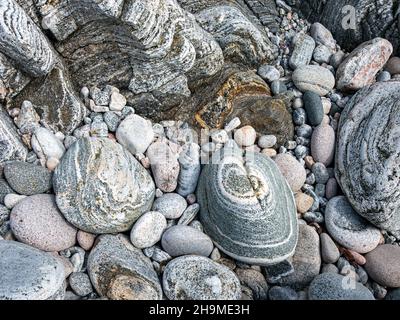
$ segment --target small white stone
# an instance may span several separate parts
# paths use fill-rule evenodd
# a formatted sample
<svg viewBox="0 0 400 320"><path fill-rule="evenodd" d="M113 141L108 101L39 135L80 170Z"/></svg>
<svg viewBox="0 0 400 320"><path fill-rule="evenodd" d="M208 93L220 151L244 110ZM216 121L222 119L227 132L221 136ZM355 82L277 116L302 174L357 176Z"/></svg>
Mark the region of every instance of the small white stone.
<svg viewBox="0 0 400 320"><path fill-rule="evenodd" d="M65 148L62 142L50 131L42 127L38 127L35 131L31 139L32 147L34 151L40 159L48 159L52 158L61 159L65 152Z"/></svg>
<svg viewBox="0 0 400 320"><path fill-rule="evenodd" d="M100 113L104 113L110 111L110 109L106 106L100 106L96 105L94 101L91 98L89 101L89 109L93 112Z"/></svg>
<svg viewBox="0 0 400 320"><path fill-rule="evenodd" d="M322 103L325 116L326 115L328 115L331 109L331 104L332 106L330 99L323 97L322 98Z"/></svg>
<svg viewBox="0 0 400 320"><path fill-rule="evenodd" d="M23 195L13 194L7 194L4 198L4 202L5 206L9 209L12 209L17 203L27 197L28 196Z"/></svg>
<svg viewBox="0 0 400 320"><path fill-rule="evenodd" d="M58 165L60 161L57 159L53 157L51 158L49 158L46 163L46 167L51 171L54 171L55 169Z"/></svg>
<svg viewBox="0 0 400 320"><path fill-rule="evenodd" d="M241 122L239 118L237 117L234 118L226 125L224 129L225 129L225 131L229 133L230 132L237 128L241 125Z"/></svg>
<svg viewBox="0 0 400 320"><path fill-rule="evenodd" d="M131 231L130 235L130 239L133 245L138 248L141 249L150 247L159 242L163 233L167 226L167 221L163 214L155 211L151 211L146 213L140 217L134 225Z"/></svg>
<svg viewBox="0 0 400 320"><path fill-rule="evenodd" d="M257 134L254 128L250 126L245 126L235 131L234 135L234 139L237 144L242 147L250 146L254 144L256 139Z"/></svg>
<svg viewBox="0 0 400 320"><path fill-rule="evenodd" d="M264 135L260 137L258 141L258 146L263 149L268 148L272 148L277 143L277 139L276 136L272 135Z"/></svg>
<svg viewBox="0 0 400 320"><path fill-rule="evenodd" d="M121 111L125 106L127 101L125 97L121 94L117 92L113 92L111 95L110 103L109 105L109 109L112 111Z"/></svg>
<svg viewBox="0 0 400 320"><path fill-rule="evenodd" d="M214 143L218 144L222 144L226 143L229 139L229 138L228 134L226 130L217 130L211 133L211 139Z"/></svg>

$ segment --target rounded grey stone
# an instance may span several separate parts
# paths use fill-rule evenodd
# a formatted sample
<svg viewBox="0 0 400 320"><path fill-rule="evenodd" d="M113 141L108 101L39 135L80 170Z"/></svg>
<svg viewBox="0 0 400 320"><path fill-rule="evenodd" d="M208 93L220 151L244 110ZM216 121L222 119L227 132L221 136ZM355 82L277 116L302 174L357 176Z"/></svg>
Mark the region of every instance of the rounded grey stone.
<svg viewBox="0 0 400 320"><path fill-rule="evenodd" d="M73 272L69 277L69 284L72 290L79 296L83 297L88 295L93 292L93 288L89 277L86 273L80 272Z"/></svg>
<svg viewBox="0 0 400 320"><path fill-rule="evenodd" d="M168 263L164 271L162 280L164 292L168 299L173 300L239 300L241 296L241 289L240 282L236 275L228 268L205 257L189 255L177 258Z"/></svg>
<svg viewBox="0 0 400 320"><path fill-rule="evenodd" d="M58 293L63 289L65 276L64 268L61 262L50 254L21 243L13 241L0 240L0 277L1 281L0 290L0 300L41 300L50 299Z"/></svg>
<svg viewBox="0 0 400 320"><path fill-rule="evenodd" d="M130 233L130 239L133 245L138 248L141 249L153 246L155 244L160 240L163 232L167 226L167 222L165 217L161 213L154 211L150 211L141 216L135 223Z"/></svg>
<svg viewBox="0 0 400 320"><path fill-rule="evenodd" d="M310 285L308 293L310 300L375 300L373 294L366 287L352 279L349 279L343 276L338 274L328 273L324 273L319 275L314 279Z"/></svg>
<svg viewBox="0 0 400 320"><path fill-rule="evenodd" d="M339 249L338 249L336 245L328 234L324 233L323 232L320 236L321 246L321 256L323 261L328 264L333 263L334 263L339 259L340 255Z"/></svg>
<svg viewBox="0 0 400 320"><path fill-rule="evenodd" d="M289 287L285 287L275 286L270 289L268 294L270 300L298 300L298 295L296 291Z"/></svg>
<svg viewBox="0 0 400 320"><path fill-rule="evenodd" d="M96 138L82 138L69 148L56 169L53 179L57 204L67 220L80 229L94 234L121 232L129 230L135 221L145 212L149 211L153 201L155 192L155 185L150 175L132 155L120 145L107 138L102 139Z"/></svg>
<svg viewBox="0 0 400 320"><path fill-rule="evenodd" d="M380 231L355 212L344 196L339 196L331 199L328 203L325 210L325 219L326 227L330 235L339 243L345 247L360 253L365 253L369 252L378 246L381 238L381 234Z"/></svg>
<svg viewBox="0 0 400 320"><path fill-rule="evenodd" d="M24 195L30 195L44 193L48 192L52 187L52 176L51 172L44 167L24 162L15 161L7 163L4 167L4 174L7 181L11 187L13 189L18 193Z"/></svg>
<svg viewBox="0 0 400 320"><path fill-rule="evenodd" d="M234 259L247 263L265 265L278 263L293 255L297 241L298 231L295 204L293 194L284 178L273 160L263 154L247 152L245 159L241 150L236 147L226 146L213 155L212 163L206 165L203 169L197 191L197 196L200 207L200 218L205 230L219 249Z"/></svg>
<svg viewBox="0 0 400 320"><path fill-rule="evenodd" d="M323 163L317 162L312 167L312 171L315 177L316 183L322 184L326 184L329 179L329 173L326 167Z"/></svg>
<svg viewBox="0 0 400 320"><path fill-rule="evenodd" d="M316 93L321 96L325 96L334 88L335 84L335 78L331 72L327 69L320 66L309 65L297 68L292 75L292 79L294 83L299 90L303 92L308 91L312 91Z"/></svg>
<svg viewBox="0 0 400 320"><path fill-rule="evenodd" d="M173 257L190 254L208 257L211 253L213 249L213 244L210 238L205 234L190 226L176 225L178 226L173 226L166 230L163 235L161 241L163 249L170 255Z"/></svg>
<svg viewBox="0 0 400 320"><path fill-rule="evenodd" d="M235 272L241 283L243 285L247 287L251 290L253 299L256 300L267 300L268 296L268 284L265 278L262 273L258 271L251 268L241 269L243 268L235 268Z"/></svg>
<svg viewBox="0 0 400 320"><path fill-rule="evenodd" d="M183 213L187 207L187 203L184 197L176 193L165 193L160 197L155 200L153 204L152 210L157 211L161 213L168 219L176 219L180 217Z"/></svg>

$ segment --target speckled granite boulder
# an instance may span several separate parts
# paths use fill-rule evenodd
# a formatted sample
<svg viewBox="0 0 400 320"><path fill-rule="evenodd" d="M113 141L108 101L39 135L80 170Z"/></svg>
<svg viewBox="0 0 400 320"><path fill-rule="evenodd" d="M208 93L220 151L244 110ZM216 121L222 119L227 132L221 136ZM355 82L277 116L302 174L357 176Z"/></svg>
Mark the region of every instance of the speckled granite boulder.
<svg viewBox="0 0 400 320"><path fill-rule="evenodd" d="M69 148L55 171L53 178L57 204L68 221L80 229L93 233L108 233L127 231L141 214L150 210L153 201L155 190L154 184L149 174L131 154L121 146L109 139L82 138Z"/></svg>
<svg viewBox="0 0 400 320"><path fill-rule="evenodd" d="M351 204L358 213L378 227L400 234L400 195L398 191L400 184L400 141L399 137L400 109L400 81L389 81L374 84L359 91L347 104L341 116L337 135L336 168L336 177L343 191Z"/></svg>
<svg viewBox="0 0 400 320"><path fill-rule="evenodd" d="M296 208L293 195L286 181L273 161L265 155L248 152L245 159L236 145L229 145L214 154L210 164L206 165L201 175L197 192L198 200L200 207L200 216L206 232L220 249L233 258L247 263L267 265L281 262L293 254L297 241L298 231L296 215Z"/></svg>
<svg viewBox="0 0 400 320"><path fill-rule="evenodd" d="M207 258L199 256L192 256L190 255L177 258L168 263L164 271L162 283L165 295L171 300L239 300L241 296L241 288L239 280L235 274L230 269Z"/></svg>
<svg viewBox="0 0 400 320"><path fill-rule="evenodd" d="M28 163L16 161L8 163L4 166L4 174L10 186L18 193L24 195L30 195L44 193L48 191L52 188L52 175L50 171L43 167L36 165Z"/></svg>
<svg viewBox="0 0 400 320"><path fill-rule="evenodd" d="M156 273L154 270L150 260L141 251L130 244L129 240L122 235L102 235L97 239L97 243L90 253L88 259L88 272L93 285L100 296L115 300L159 300L162 296L162 290Z"/></svg>
<svg viewBox="0 0 400 320"><path fill-rule="evenodd" d="M31 247L27 245L13 241L0 240L0 277L1 281L0 292L0 300L39 300L52 299L56 296L63 300L63 295L62 290L65 292L64 282L65 276L64 268L61 262L50 254Z"/></svg>

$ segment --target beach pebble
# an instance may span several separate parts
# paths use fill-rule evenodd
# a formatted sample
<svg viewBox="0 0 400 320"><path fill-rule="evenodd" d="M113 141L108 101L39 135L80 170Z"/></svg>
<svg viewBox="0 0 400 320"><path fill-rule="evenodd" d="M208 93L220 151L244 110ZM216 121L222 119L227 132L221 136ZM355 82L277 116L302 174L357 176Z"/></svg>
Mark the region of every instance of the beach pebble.
<svg viewBox="0 0 400 320"><path fill-rule="evenodd" d="M204 256L208 257L211 253L213 249L213 244L210 238L205 234L190 226L177 225L169 228L163 235L161 241L163 249L170 255L173 257L192 254L195 255Z"/></svg>
<svg viewBox="0 0 400 320"><path fill-rule="evenodd" d="M96 236L97 235L93 234L80 230L77 233L77 241L80 247L82 247L84 250L89 251L93 246Z"/></svg>
<svg viewBox="0 0 400 320"><path fill-rule="evenodd" d="M0 290L0 300L42 300L58 298L62 300L65 291L64 282L65 277L64 268L60 260L54 257L50 254L21 243L14 241L0 240L0 277L1 281Z"/></svg>
<svg viewBox="0 0 400 320"><path fill-rule="evenodd" d="M256 139L256 134L257 134L254 128L250 126L245 126L235 131L234 135L234 139L237 144L242 147L245 147L250 146L254 144Z"/></svg>
<svg viewBox="0 0 400 320"><path fill-rule="evenodd" d="M330 235L339 243L343 246L359 253L366 253L371 251L378 246L381 238L381 234L379 230L355 212L344 196L339 196L331 199L328 203L325 210L325 217L326 227Z"/></svg>
<svg viewBox="0 0 400 320"><path fill-rule="evenodd" d="M69 277L68 281L71 288L75 294L82 297L86 296L93 292L93 288L89 277L86 273L80 272L73 272Z"/></svg>
<svg viewBox="0 0 400 320"><path fill-rule="evenodd" d="M311 25L310 32L311 37L315 40L316 43L324 45L330 49L335 51L336 43L336 42L333 37L331 32L323 25L320 23L316 22Z"/></svg>
<svg viewBox="0 0 400 320"><path fill-rule="evenodd" d="M390 58L385 67L385 70L391 74L391 75L395 75L400 74L400 58L398 57L394 57Z"/></svg>
<svg viewBox="0 0 400 320"><path fill-rule="evenodd" d="M330 177L326 184L325 195L325 197L329 200L338 195L338 188L339 190L338 184L335 178L333 176L331 179Z"/></svg>
<svg viewBox="0 0 400 320"><path fill-rule="evenodd" d="M253 300L267 300L268 296L268 285L266 280L262 273L259 271L249 268L241 269L243 268L235 268L235 272L241 284L245 286L251 290Z"/></svg>
<svg viewBox="0 0 400 320"><path fill-rule="evenodd" d="M288 183L291 189L295 192L301 189L301 188L305 182L306 178L306 172L304 168L294 157L289 154L278 154L274 159L275 162Z"/></svg>
<svg viewBox="0 0 400 320"><path fill-rule="evenodd" d="M306 91L303 96L303 98L305 109L307 113L307 117L310 124L310 125L314 126L318 126L322 121L324 114L324 112L321 97L317 94L311 91Z"/></svg>
<svg viewBox="0 0 400 320"><path fill-rule="evenodd" d="M52 174L47 169L40 166L24 162L15 161L7 163L4 167L4 174L7 181L11 188L20 194L25 195L31 195L36 194L45 193L51 189L52 185Z"/></svg>
<svg viewBox="0 0 400 320"><path fill-rule="evenodd" d="M280 73L274 66L268 65L265 64L265 65L260 66L258 70L258 73L261 77L262 78L268 82L272 82L280 79Z"/></svg>
<svg viewBox="0 0 400 320"><path fill-rule="evenodd" d="M311 91L321 96L325 96L334 88L335 84L335 79L332 73L327 69L323 67L319 66L310 65L308 66L304 66L296 69L292 75L292 79L297 88L302 92Z"/></svg>
<svg viewBox="0 0 400 320"><path fill-rule="evenodd" d="M296 290L305 288L319 273L321 265L320 242L318 234L315 229L307 225L299 225L299 236L298 241L292 261L294 272L285 277L284 277L279 280L279 284L283 286L289 286Z"/></svg>
<svg viewBox="0 0 400 320"><path fill-rule="evenodd" d="M325 166L329 166L332 162L334 158L335 148L335 133L333 129L330 125L318 125L314 130L311 139L311 154L313 158L316 162L322 162Z"/></svg>
<svg viewBox="0 0 400 320"><path fill-rule="evenodd" d="M187 225L191 223L196 217L200 209L200 205L197 203L193 203L187 207L179 219L178 223L176 224L181 225Z"/></svg>
<svg viewBox="0 0 400 320"><path fill-rule="evenodd" d="M145 152L153 140L154 134L151 122L135 114L132 114L127 117L120 123L116 132L116 136L117 140L120 144L126 148L134 155L140 153L145 153Z"/></svg>
<svg viewBox="0 0 400 320"><path fill-rule="evenodd" d="M303 214L307 212L312 206L314 202L314 199L310 196L304 193L300 192L299 192L295 194L295 199L297 210L299 213Z"/></svg>
<svg viewBox="0 0 400 320"><path fill-rule="evenodd" d="M258 146L262 149L271 148L275 146L277 142L277 140L276 136L272 135L262 135L258 140Z"/></svg>
<svg viewBox="0 0 400 320"><path fill-rule="evenodd" d="M110 99L109 108L112 111L122 111L122 110L125 106L127 101L125 97L121 94L117 92L113 92L111 95Z"/></svg>
<svg viewBox="0 0 400 320"><path fill-rule="evenodd" d="M13 194L7 194L4 198L4 202L5 206L9 209L11 209L22 200L26 198L28 196L15 194L11 193Z"/></svg>
<svg viewBox="0 0 400 320"><path fill-rule="evenodd" d="M35 130L31 140L32 147L35 152L40 159L44 159L46 160L51 158L55 158L59 160L61 159L65 152L65 148L62 142L50 131L42 127L40 127Z"/></svg>
<svg viewBox="0 0 400 320"><path fill-rule="evenodd" d="M176 219L180 217L183 213L187 207L187 203L185 199L178 194L174 193L166 193L161 196L154 201L152 209L153 211L157 211L161 213L168 219Z"/></svg>
<svg viewBox="0 0 400 320"><path fill-rule="evenodd" d="M347 58L342 62L337 71L336 76L338 89L344 91L351 91L360 89L374 82L377 74L388 61L393 51L393 46L388 40L380 38L376 38L363 43L353 50Z"/></svg>
<svg viewBox="0 0 400 320"><path fill-rule="evenodd" d="M321 246L321 256L324 263L330 264L334 263L339 259L340 255L339 249L337 247L330 236L326 233L322 233L320 236Z"/></svg>
<svg viewBox="0 0 400 320"><path fill-rule="evenodd" d="M289 61L289 66L294 70L299 67L307 65L310 63L315 47L315 42L313 38L308 35L304 34L299 34L294 37L293 51Z"/></svg>
<svg viewBox="0 0 400 320"><path fill-rule="evenodd" d="M325 63L329 64L332 53L330 49L324 45L318 45L315 49L313 55L313 57L314 61L315 61L321 64L321 63Z"/></svg>
<svg viewBox="0 0 400 320"><path fill-rule="evenodd" d="M297 292L293 289L289 287L273 286L269 291L268 295L270 300L298 300L298 296Z"/></svg>
<svg viewBox="0 0 400 320"><path fill-rule="evenodd" d="M60 251L72 247L75 243L77 230L66 221L58 209L53 195L40 194L27 197L18 203L13 209L10 216L11 228L17 239L22 242L45 251Z"/></svg>
<svg viewBox="0 0 400 320"><path fill-rule="evenodd" d="M370 252L365 256L366 260L365 268L368 274L373 280L382 285L393 288L400 288L400 246L394 245L386 244L384 245L379 245L377 248Z"/></svg>
<svg viewBox="0 0 400 320"><path fill-rule="evenodd" d="M324 273L317 276L312 282L309 288L308 292L310 300L375 300L372 293L366 287L352 279L338 274L330 273Z"/></svg>
<svg viewBox="0 0 400 320"><path fill-rule="evenodd" d="M326 167L323 163L317 162L312 166L312 173L313 173L315 177L316 183L321 184L326 184L329 178L329 173Z"/></svg>
<svg viewBox="0 0 400 320"><path fill-rule="evenodd" d="M134 225L131 231L130 235L130 239L133 245L137 248L141 249L152 246L158 242L161 238L162 234L167 226L167 222L165 216L160 213L155 211L151 211L146 213L139 218Z"/></svg>
<svg viewBox="0 0 400 320"><path fill-rule="evenodd" d="M168 299L173 300L239 300L241 296L241 287L240 282L236 275L228 268L205 257L197 256L184 256L175 259L168 263L164 271L162 280L164 292Z"/></svg>

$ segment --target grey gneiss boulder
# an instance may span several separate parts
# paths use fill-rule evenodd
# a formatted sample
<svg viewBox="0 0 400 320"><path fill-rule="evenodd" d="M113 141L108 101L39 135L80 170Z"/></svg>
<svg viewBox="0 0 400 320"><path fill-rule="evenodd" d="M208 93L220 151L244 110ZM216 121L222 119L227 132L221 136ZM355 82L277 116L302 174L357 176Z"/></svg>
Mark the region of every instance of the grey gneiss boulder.
<svg viewBox="0 0 400 320"><path fill-rule="evenodd" d="M46 251L60 251L72 247L75 243L77 230L66 221L58 209L53 195L43 194L28 197L18 202L13 209L10 216L10 223L13 233L18 240L37 248Z"/></svg>
<svg viewBox="0 0 400 320"><path fill-rule="evenodd" d="M40 300L51 299L55 297L63 296L62 291L64 287L65 272L62 263L56 258L49 254L24 244L13 241L0 240L0 283L0 300Z"/></svg>
<svg viewBox="0 0 400 320"><path fill-rule="evenodd" d="M154 270L150 260L138 249L131 245L127 238L120 234L118 235L102 235L98 238L97 243L90 253L88 259L88 272L93 285L100 296L115 300L157 300L162 298L162 290L156 273Z"/></svg>
<svg viewBox="0 0 400 320"><path fill-rule="evenodd" d="M155 187L151 176L131 154L120 145L107 138L103 139L93 138L82 138L70 147L55 171L53 179L57 204L67 220L80 229L93 233L110 233L127 231L132 225L144 212L149 211L154 197Z"/></svg>
<svg viewBox="0 0 400 320"><path fill-rule="evenodd" d="M374 297L370 290L354 279L350 277L345 277L341 275L332 273L324 273L317 276L312 282L309 288L308 293L310 300L374 300Z"/></svg>
<svg viewBox="0 0 400 320"><path fill-rule="evenodd" d="M164 271L162 280L164 292L168 299L173 300L238 300L241 296L241 288L239 280L235 274L228 268L205 257L189 255L177 258L168 263Z"/></svg>
<svg viewBox="0 0 400 320"><path fill-rule="evenodd" d="M7 163L4 167L4 174L10 186L18 193L24 195L31 195L36 194L45 193L51 189L52 185L52 175L50 171L43 167L36 165L18 161Z"/></svg>
<svg viewBox="0 0 400 320"><path fill-rule="evenodd" d="M339 243L345 247L360 253L365 253L374 249L379 243L381 238L381 234L379 230L355 212L344 196L339 196L331 199L326 206L325 215L325 219L326 227L330 235Z"/></svg>
<svg viewBox="0 0 400 320"><path fill-rule="evenodd" d="M190 226L176 225L178 226L173 226L166 230L162 237L161 243L164 250L173 257L190 254L204 256L208 257L213 249L213 244L210 238L205 234Z"/></svg>
<svg viewBox="0 0 400 320"><path fill-rule="evenodd" d="M268 157L262 154L247 152L245 158L238 146L228 144L222 149L213 154L210 164L206 165L201 175L197 191L198 201L200 205L200 217L206 232L212 239L217 247L233 258L248 263L266 265L282 262L293 254L297 242L298 230L294 197L286 181L273 161Z"/></svg>
<svg viewBox="0 0 400 320"><path fill-rule="evenodd" d="M341 116L338 131L338 141L336 155L336 177L344 193L355 210L372 223L381 228L393 232L400 233L400 195L398 191L400 186L400 145L399 134L400 112L400 81L396 80L385 82L379 82L357 92L347 104Z"/></svg>

